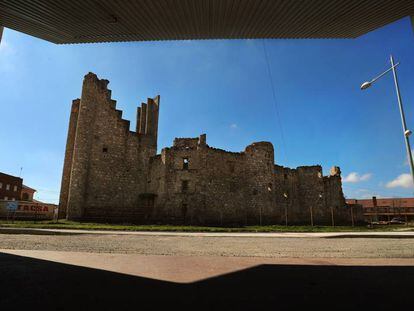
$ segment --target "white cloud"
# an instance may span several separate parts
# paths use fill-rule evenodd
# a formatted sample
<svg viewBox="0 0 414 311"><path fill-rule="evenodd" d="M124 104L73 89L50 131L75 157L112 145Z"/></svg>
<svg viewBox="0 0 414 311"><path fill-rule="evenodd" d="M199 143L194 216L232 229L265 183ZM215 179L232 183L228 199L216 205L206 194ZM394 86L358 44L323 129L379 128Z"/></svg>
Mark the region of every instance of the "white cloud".
<svg viewBox="0 0 414 311"><path fill-rule="evenodd" d="M234 123L230 125L230 128L233 129L237 129L238 127L238 125Z"/></svg>
<svg viewBox="0 0 414 311"><path fill-rule="evenodd" d="M369 180L370 179L372 175L371 173L367 173L362 175L360 175L356 172L352 172L342 179L343 182L356 183Z"/></svg>
<svg viewBox="0 0 414 311"><path fill-rule="evenodd" d="M398 176L398 177L391 181L386 184L386 187L389 188L395 188L400 187L405 188L409 188L413 187L413 182L412 178L410 174L402 174Z"/></svg>
<svg viewBox="0 0 414 311"><path fill-rule="evenodd" d="M370 179L372 175L371 173L367 173L365 174L360 177L360 181L366 181Z"/></svg>

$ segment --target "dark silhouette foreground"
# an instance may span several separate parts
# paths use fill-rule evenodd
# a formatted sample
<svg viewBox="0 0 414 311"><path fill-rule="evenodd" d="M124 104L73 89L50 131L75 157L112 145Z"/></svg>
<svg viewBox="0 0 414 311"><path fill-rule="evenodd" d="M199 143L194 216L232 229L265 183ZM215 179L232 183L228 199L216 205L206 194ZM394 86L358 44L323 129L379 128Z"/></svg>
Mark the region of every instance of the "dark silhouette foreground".
<svg viewBox="0 0 414 311"><path fill-rule="evenodd" d="M302 308L309 310L313 308L334 310L380 309L410 307L414 301L413 295L414 267L386 266L382 267L352 266L309 266L287 265L264 265L188 284L181 284L127 275L117 273L7 254L0 253L0 310L9 310L26 308L30 310L85 310L94 308L99 310L155 310L159 309L198 310L256 310L261 309L278 310L288 310Z"/></svg>

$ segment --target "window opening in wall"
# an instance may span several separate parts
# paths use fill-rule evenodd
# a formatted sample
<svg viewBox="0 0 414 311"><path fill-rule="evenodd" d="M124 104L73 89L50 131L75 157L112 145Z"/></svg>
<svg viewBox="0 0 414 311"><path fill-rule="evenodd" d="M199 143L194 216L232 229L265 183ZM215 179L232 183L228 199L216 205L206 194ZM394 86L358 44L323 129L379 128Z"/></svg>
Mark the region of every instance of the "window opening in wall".
<svg viewBox="0 0 414 311"><path fill-rule="evenodd" d="M189 185L189 181L187 180L182 180L181 189L183 193L188 191Z"/></svg>
<svg viewBox="0 0 414 311"><path fill-rule="evenodd" d="M16 184L13 188L13 191L16 192L17 192L17 188Z"/></svg>
<svg viewBox="0 0 414 311"><path fill-rule="evenodd" d="M108 152L108 148L107 147L103 147L102 151L103 153L107 153Z"/></svg>
<svg viewBox="0 0 414 311"><path fill-rule="evenodd" d="M0 190L3 186L3 185L0 181Z"/></svg>
<svg viewBox="0 0 414 311"><path fill-rule="evenodd" d="M6 190L10 190L10 184L6 184Z"/></svg>
<svg viewBox="0 0 414 311"><path fill-rule="evenodd" d="M184 170L188 170L189 168L189 158L185 157L187 158L183 158L183 168Z"/></svg>
<svg viewBox="0 0 414 311"><path fill-rule="evenodd" d="M270 193L272 190L272 183L269 183L267 187L267 189Z"/></svg>

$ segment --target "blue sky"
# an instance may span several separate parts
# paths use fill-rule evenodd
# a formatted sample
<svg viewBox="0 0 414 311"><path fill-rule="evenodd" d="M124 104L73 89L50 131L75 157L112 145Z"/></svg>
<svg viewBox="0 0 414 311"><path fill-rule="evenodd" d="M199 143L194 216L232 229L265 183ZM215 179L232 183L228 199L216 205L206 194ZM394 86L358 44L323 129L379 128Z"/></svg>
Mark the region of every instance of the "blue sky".
<svg viewBox="0 0 414 311"><path fill-rule="evenodd" d="M174 137L194 137L206 132L208 145L232 151L240 151L254 141L271 141L275 147L275 163L290 167L321 164L326 174L334 164L342 168L345 197L393 196L397 197L412 196L414 190L410 181L400 118L391 74L386 75L371 88L363 92L359 90L360 85L389 67L389 55L393 54L401 64L398 68L401 90L406 112L408 127L414 128L414 34L408 17L354 40L232 40L115 43L76 45L56 45L6 28L0 46L0 111L2 119L0 126L0 171L19 176L21 166L24 183L38 190L37 199L57 203L58 199L71 101L80 96L83 76L90 71L110 81L109 86L125 119L130 119L133 130L136 106L147 98L161 94L161 108L159 128L159 149L171 145ZM276 103L273 99L269 69L272 77ZM269 62L268 69L265 55L266 49Z"/></svg>

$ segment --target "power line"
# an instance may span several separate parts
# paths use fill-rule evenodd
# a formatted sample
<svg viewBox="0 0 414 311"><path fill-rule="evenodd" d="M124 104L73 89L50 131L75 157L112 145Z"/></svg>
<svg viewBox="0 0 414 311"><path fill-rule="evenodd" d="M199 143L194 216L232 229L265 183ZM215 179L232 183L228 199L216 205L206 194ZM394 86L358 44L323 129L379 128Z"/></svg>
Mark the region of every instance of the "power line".
<svg viewBox="0 0 414 311"><path fill-rule="evenodd" d="M276 99L276 95L275 91L273 78L270 65L270 61L268 55L267 49L266 48L265 39L262 39L263 46L265 58L267 66L270 82L272 93L274 108L276 119L279 126L280 134L282 142L283 149L281 153L284 153L285 159L286 161L287 159L287 153L286 146L282 124L280 114L277 103Z"/></svg>

